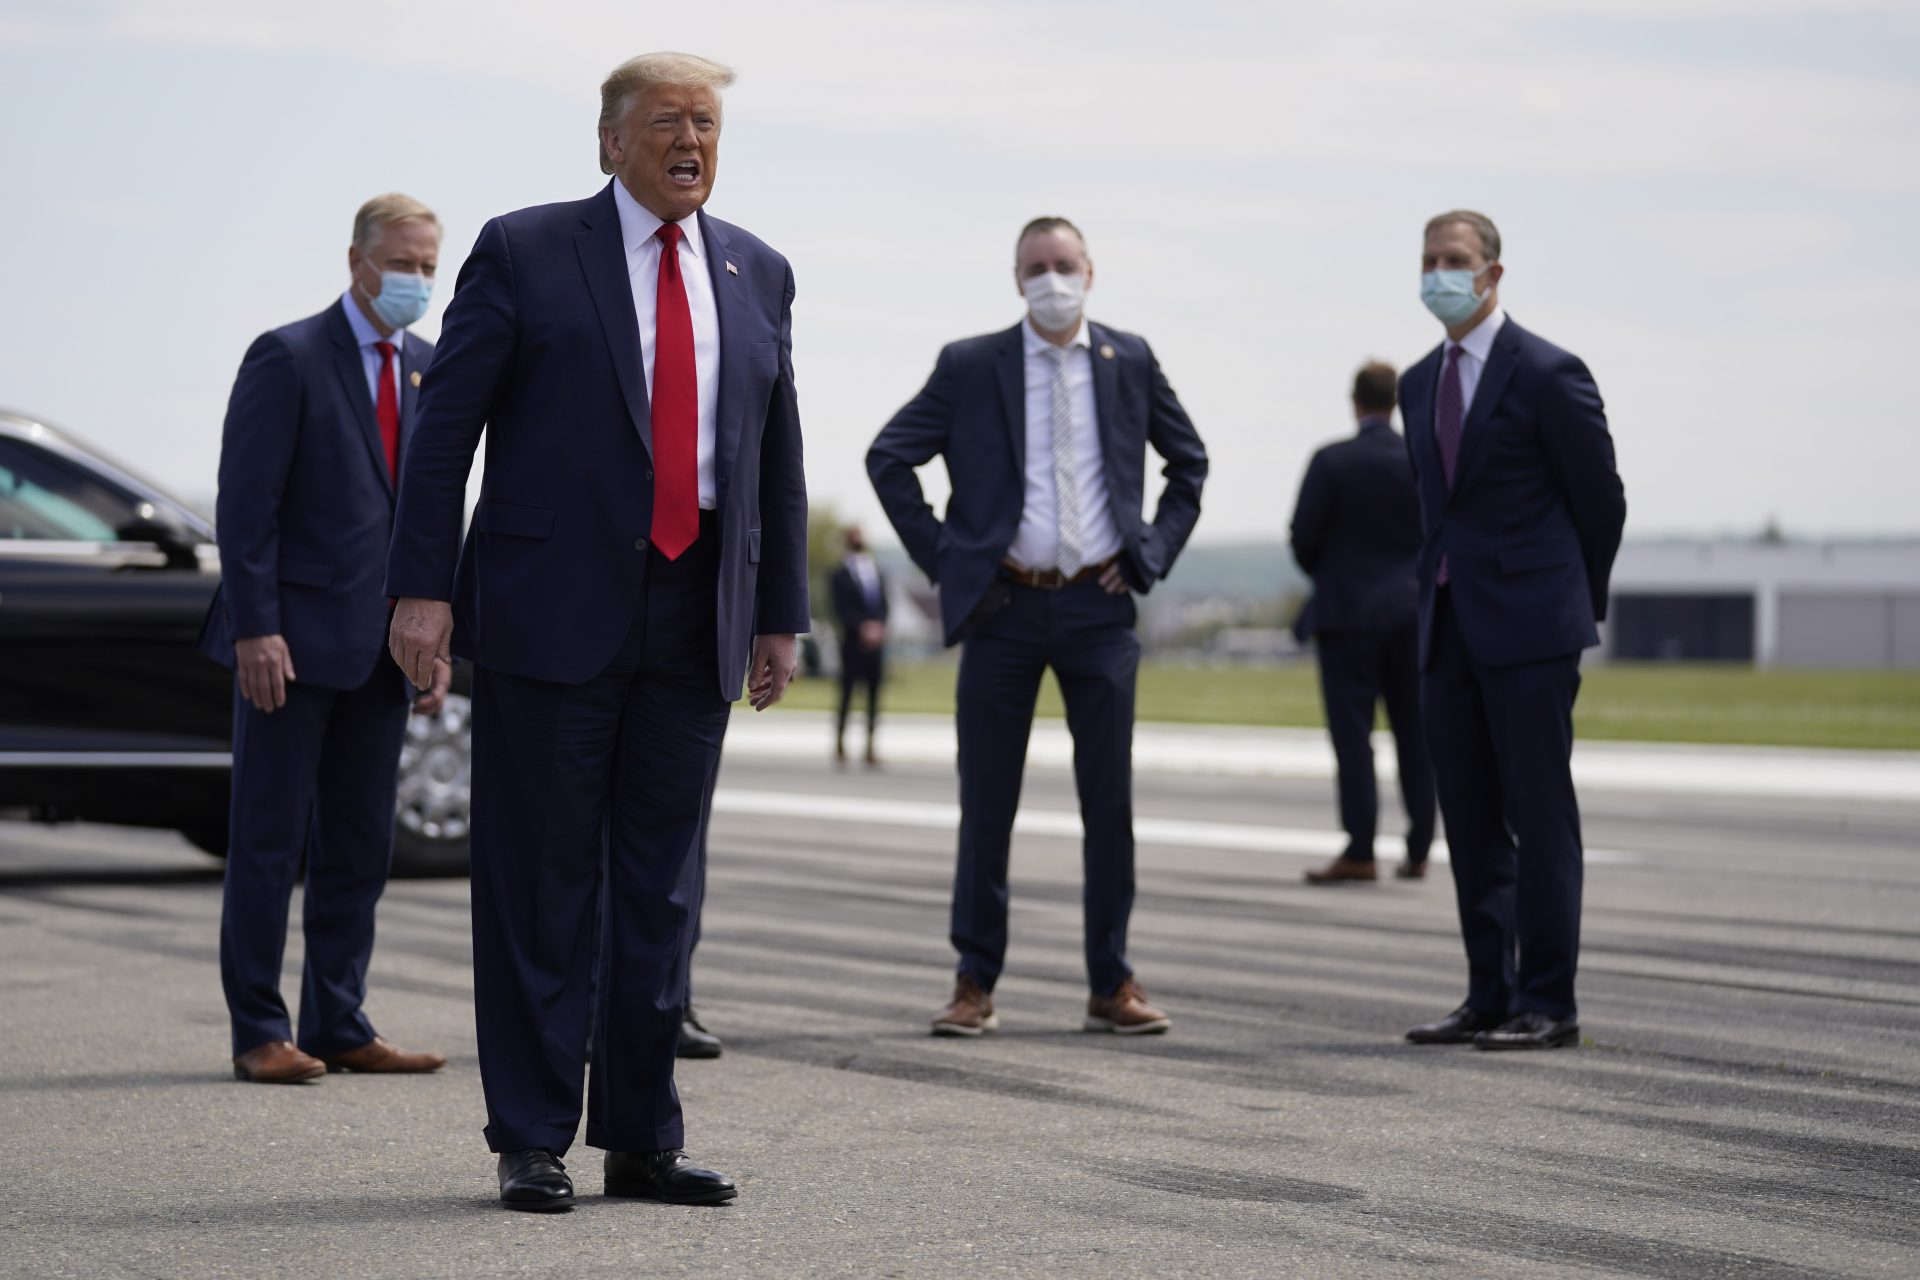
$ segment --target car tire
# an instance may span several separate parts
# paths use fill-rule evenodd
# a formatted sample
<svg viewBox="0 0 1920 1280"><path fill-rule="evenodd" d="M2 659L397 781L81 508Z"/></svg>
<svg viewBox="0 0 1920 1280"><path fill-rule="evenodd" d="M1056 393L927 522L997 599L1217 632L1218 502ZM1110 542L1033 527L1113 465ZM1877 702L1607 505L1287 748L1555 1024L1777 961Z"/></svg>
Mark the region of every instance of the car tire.
<svg viewBox="0 0 1920 1280"><path fill-rule="evenodd" d="M454 685L441 712L433 717L410 715L401 752L397 794L392 875L403 878L467 875L469 868L471 769L471 668L463 662L456 666Z"/></svg>

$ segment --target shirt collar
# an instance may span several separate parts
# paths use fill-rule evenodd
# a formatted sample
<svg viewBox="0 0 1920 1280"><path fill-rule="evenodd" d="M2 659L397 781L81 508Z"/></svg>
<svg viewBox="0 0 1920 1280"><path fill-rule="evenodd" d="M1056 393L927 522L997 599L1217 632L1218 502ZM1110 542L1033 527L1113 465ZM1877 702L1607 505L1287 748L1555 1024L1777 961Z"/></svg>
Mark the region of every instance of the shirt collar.
<svg viewBox="0 0 1920 1280"><path fill-rule="evenodd" d="M645 247L655 235L664 221L640 204L616 176L612 184L625 250L630 255ZM698 259L704 259L704 249L698 217L697 212L677 222L682 231L682 247Z"/></svg>
<svg viewBox="0 0 1920 1280"><path fill-rule="evenodd" d="M396 330L391 337L383 337L360 308L351 287L341 295L341 303L357 345L362 348L368 348L379 342L390 342L398 350L404 345L403 330Z"/></svg>
<svg viewBox="0 0 1920 1280"><path fill-rule="evenodd" d="M1024 353L1028 356L1038 355L1054 345L1034 328L1030 316L1023 318L1021 323ZM1090 348L1090 333L1088 323L1083 314L1079 327L1067 348Z"/></svg>
<svg viewBox="0 0 1920 1280"><path fill-rule="evenodd" d="M1492 312L1458 342L1464 353L1484 365L1487 361L1496 336L1505 320L1503 309L1497 306Z"/></svg>
<svg viewBox="0 0 1920 1280"><path fill-rule="evenodd" d="M1384 428L1391 428L1391 414L1374 414L1358 419L1358 432L1363 433Z"/></svg>

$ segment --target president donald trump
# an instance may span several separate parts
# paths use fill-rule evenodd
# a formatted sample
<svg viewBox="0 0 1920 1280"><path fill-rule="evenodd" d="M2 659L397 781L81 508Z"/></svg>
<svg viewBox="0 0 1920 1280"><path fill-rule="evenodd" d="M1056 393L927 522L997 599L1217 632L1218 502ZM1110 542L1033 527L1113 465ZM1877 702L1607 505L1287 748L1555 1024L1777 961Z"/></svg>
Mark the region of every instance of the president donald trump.
<svg viewBox="0 0 1920 1280"><path fill-rule="evenodd" d="M396 608L389 647L403 670L425 677L451 653L474 661L472 888L478 1054L503 1203L516 1209L566 1209L575 1193L562 1162L581 1120L596 902L608 895L607 940L586 1102L586 1143L604 1150L606 1193L711 1205L735 1198L733 1182L688 1160L672 1067L686 993L690 926L700 906L702 830L731 704L745 688L757 710L780 699L795 665L795 634L808 628L805 483L790 347L793 276L786 260L754 236L702 212L716 175L727 69L700 57L658 52L624 62L602 85L600 168L614 179L588 199L518 210L487 222L459 275L405 465L387 580ZM460 546L463 489L484 428L486 464L471 531ZM610 881L599 884L603 839Z"/></svg>

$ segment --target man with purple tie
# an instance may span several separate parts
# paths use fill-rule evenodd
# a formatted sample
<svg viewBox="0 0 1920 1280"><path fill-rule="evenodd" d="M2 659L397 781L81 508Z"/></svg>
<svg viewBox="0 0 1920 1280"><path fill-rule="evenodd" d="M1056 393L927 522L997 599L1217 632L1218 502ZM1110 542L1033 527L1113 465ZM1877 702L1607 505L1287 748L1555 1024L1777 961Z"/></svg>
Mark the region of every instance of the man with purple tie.
<svg viewBox="0 0 1920 1280"><path fill-rule="evenodd" d="M1482 1049L1558 1048L1580 1040L1575 997L1583 870L1580 822L1570 766L1580 653L1595 643L1625 519L1625 500L1599 392L1583 361L1522 328L1501 310L1497 289L1504 276L1499 232L1487 216L1462 209L1438 215L1425 227L1421 299L1446 329L1447 340L1404 374L1399 394L1422 512L1420 635L1421 702L1447 836L1469 972L1468 997L1453 1013L1407 1032L1415 1043L1472 1043Z"/></svg>
<svg viewBox="0 0 1920 1280"><path fill-rule="evenodd" d="M716 179L726 67L691 55L659 52L622 63L601 86L600 166L613 180L587 199L520 210L488 221L463 268L422 393L419 425L404 470L386 583L397 604L389 647L404 671L423 673L450 648L474 662L472 863L477 1051L502 1202L512 1209L567 1209L574 1189L562 1161L585 1114L587 1144L604 1149L606 1193L693 1205L733 1200L734 1183L689 1161L673 1071L687 1001L689 952L702 897L704 826L731 704L745 689L757 710L783 696L808 619L805 480L791 352L792 272L785 258L754 236L703 211ZM470 536L459 536L465 483L484 430L487 463ZM583 1095L593 967L602 953L589 1087ZM591 920L605 894L604 935L597 949Z"/></svg>

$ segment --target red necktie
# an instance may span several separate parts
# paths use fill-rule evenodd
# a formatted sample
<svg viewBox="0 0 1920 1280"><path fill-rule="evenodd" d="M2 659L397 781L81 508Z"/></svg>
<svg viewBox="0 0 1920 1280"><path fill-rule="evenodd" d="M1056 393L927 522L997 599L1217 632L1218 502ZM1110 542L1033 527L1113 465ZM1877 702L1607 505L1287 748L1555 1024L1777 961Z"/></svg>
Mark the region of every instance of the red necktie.
<svg viewBox="0 0 1920 1280"><path fill-rule="evenodd" d="M652 542L668 560L677 559L698 537L698 403L693 328L677 250L682 231L676 223L664 223L656 234L662 242L656 300L656 325L651 414L655 477L652 529Z"/></svg>
<svg viewBox="0 0 1920 1280"><path fill-rule="evenodd" d="M376 401L376 415L385 449L390 478L397 482L400 435L400 420L394 373L395 346L387 342L376 342L375 346L382 358Z"/></svg>

